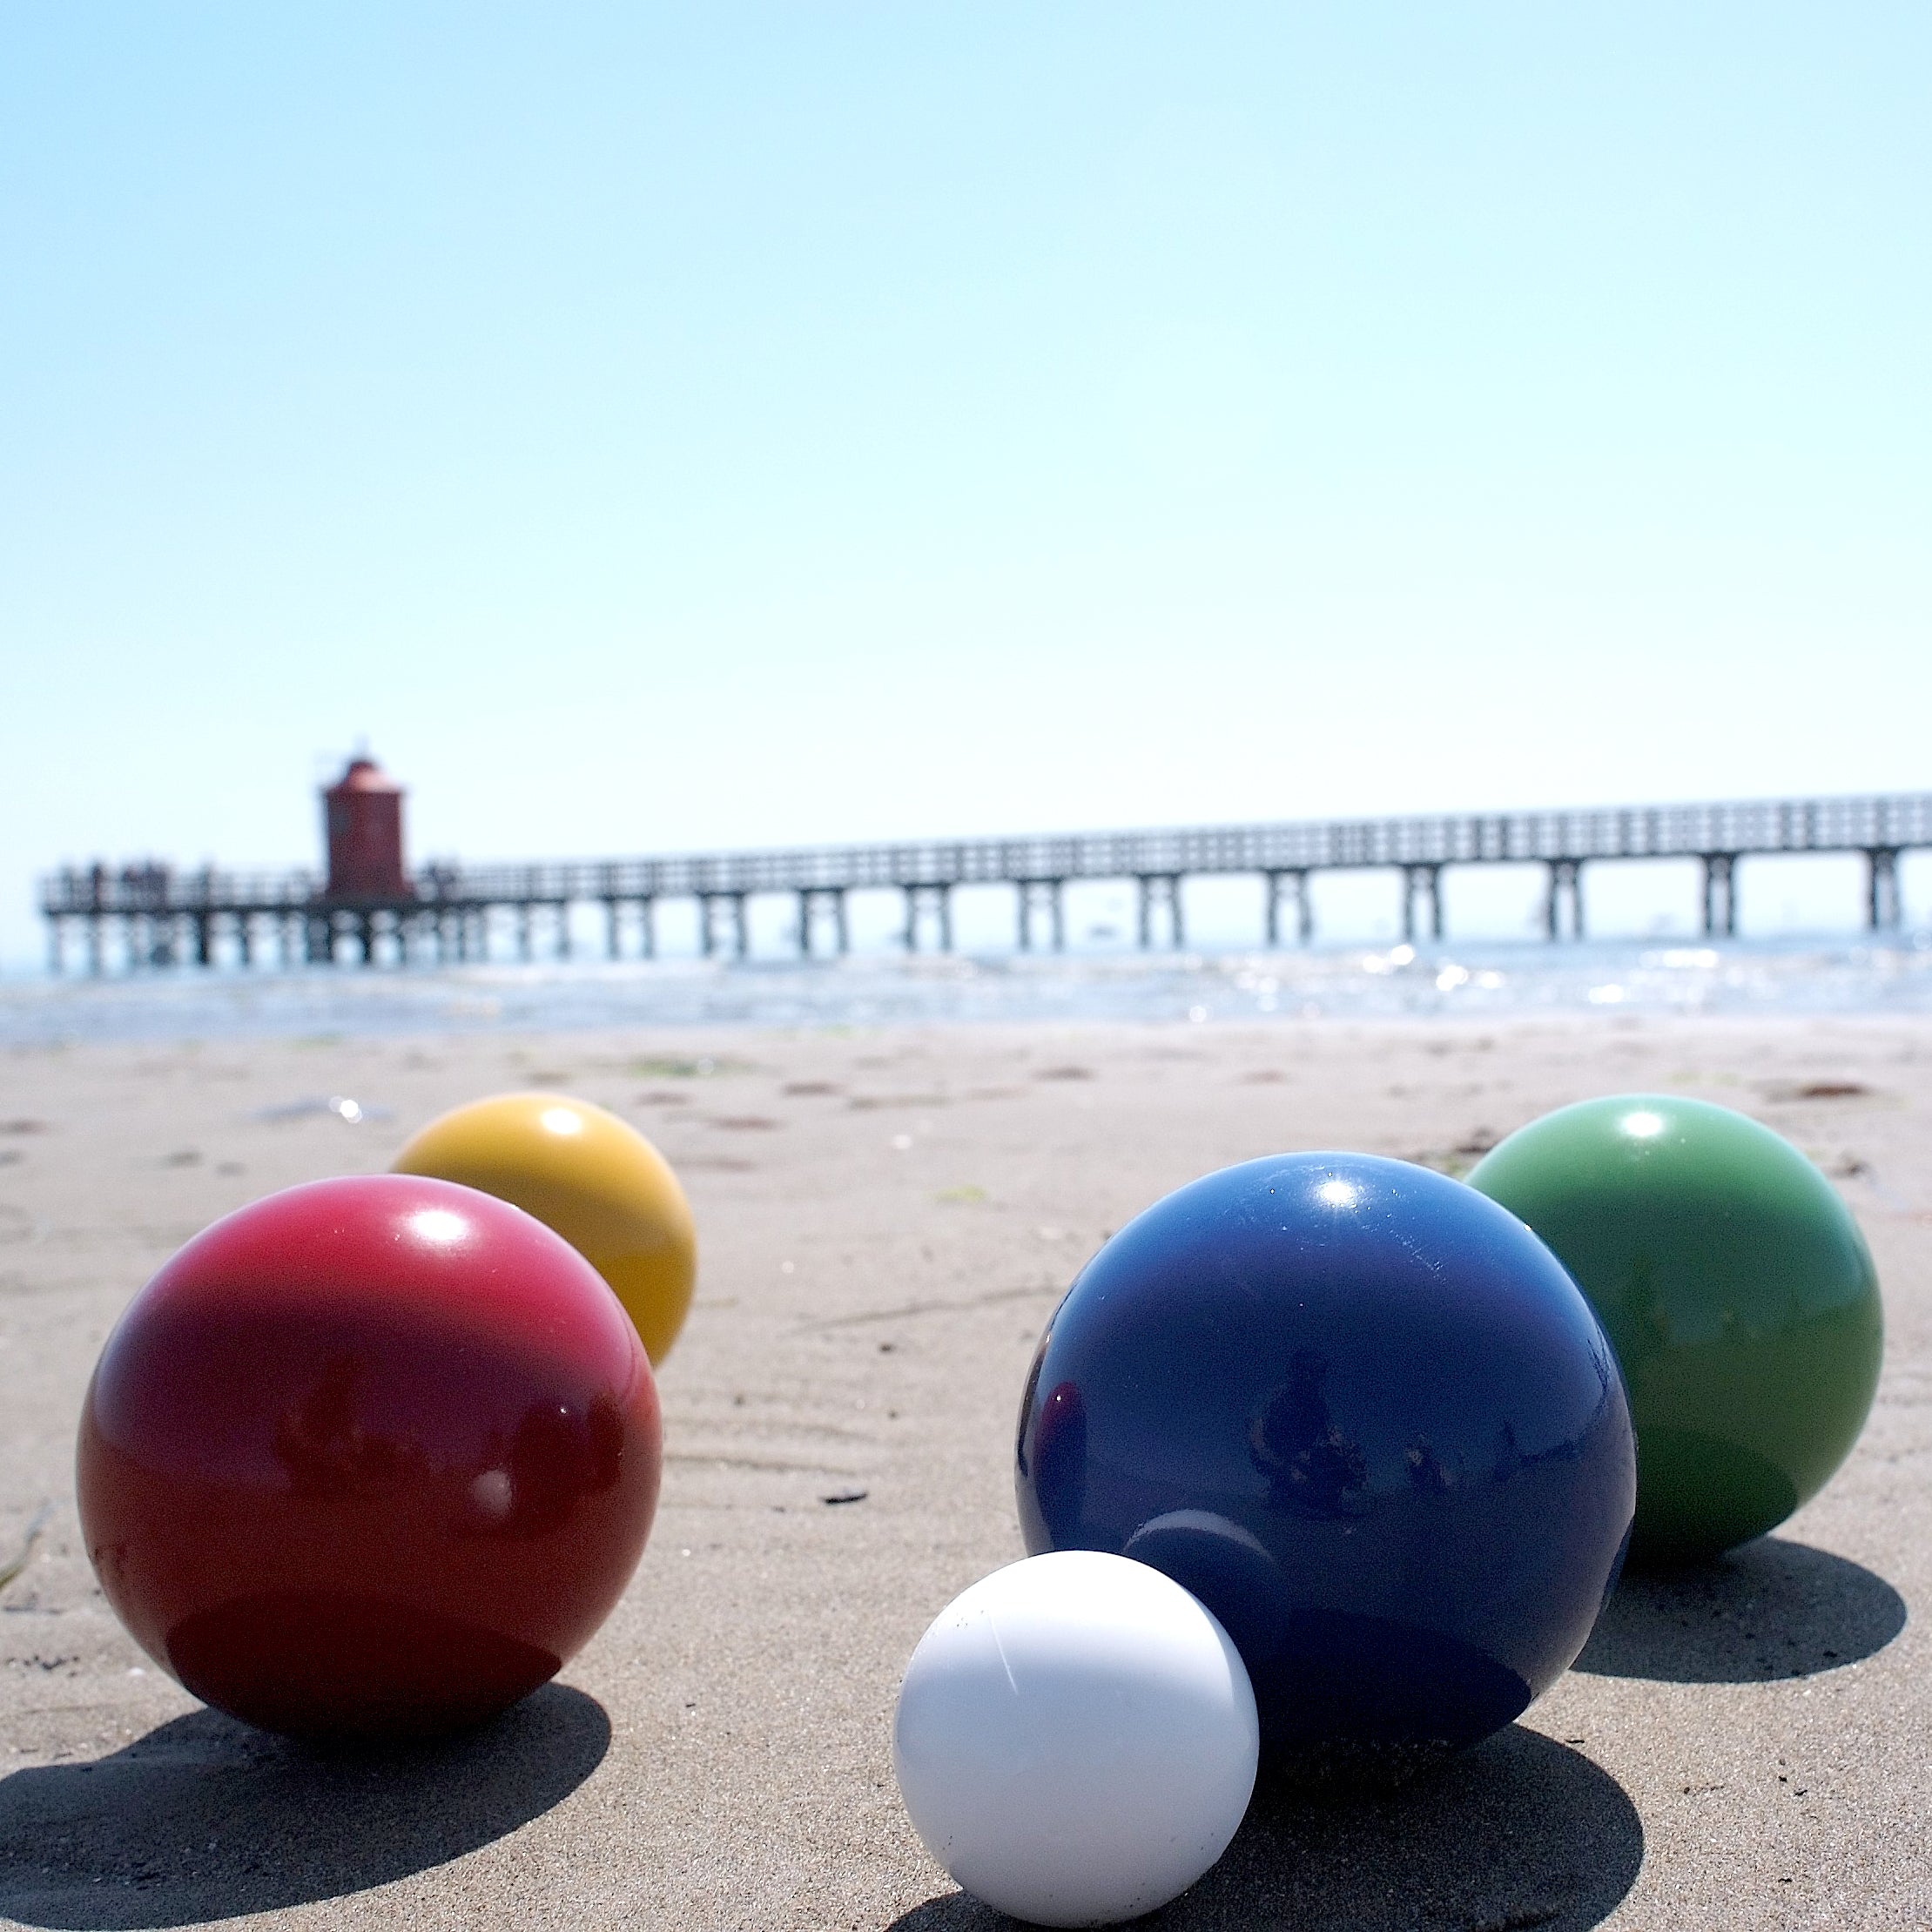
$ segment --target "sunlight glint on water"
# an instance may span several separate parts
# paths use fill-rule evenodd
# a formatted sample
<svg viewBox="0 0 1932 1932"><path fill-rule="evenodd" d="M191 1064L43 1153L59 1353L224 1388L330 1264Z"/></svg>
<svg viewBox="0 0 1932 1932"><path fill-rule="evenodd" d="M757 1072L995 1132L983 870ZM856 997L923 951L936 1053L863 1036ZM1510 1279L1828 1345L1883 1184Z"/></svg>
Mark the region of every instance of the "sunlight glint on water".
<svg viewBox="0 0 1932 1932"><path fill-rule="evenodd" d="M1693 946L1631 943L1442 945L1265 953L892 957L736 962L697 959L372 970L344 966L287 973L178 971L99 981L25 979L0 983L0 1042L19 1046L87 1040L458 1033L663 1026L858 1027L985 1021L1211 1022L1626 1014L1900 1013L1932 1012L1932 935L1882 944L1750 942Z"/></svg>

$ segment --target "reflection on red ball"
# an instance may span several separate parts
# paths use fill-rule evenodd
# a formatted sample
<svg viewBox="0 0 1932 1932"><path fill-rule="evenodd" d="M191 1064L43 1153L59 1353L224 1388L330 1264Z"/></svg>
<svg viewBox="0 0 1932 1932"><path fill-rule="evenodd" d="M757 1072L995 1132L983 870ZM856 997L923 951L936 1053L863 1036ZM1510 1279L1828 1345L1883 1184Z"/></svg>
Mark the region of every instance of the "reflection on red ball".
<svg viewBox="0 0 1932 1932"><path fill-rule="evenodd" d="M141 1646L197 1696L249 1722L299 1734L394 1738L429 1735L479 1722L548 1680L598 1627L629 1580L650 1531L662 1469L660 1419L651 1370L631 1323L601 1277L567 1243L518 1208L451 1182L390 1175L319 1181L272 1195L220 1221L181 1249L135 1298L105 1344L83 1408L77 1491L88 1551L108 1599Z"/></svg>

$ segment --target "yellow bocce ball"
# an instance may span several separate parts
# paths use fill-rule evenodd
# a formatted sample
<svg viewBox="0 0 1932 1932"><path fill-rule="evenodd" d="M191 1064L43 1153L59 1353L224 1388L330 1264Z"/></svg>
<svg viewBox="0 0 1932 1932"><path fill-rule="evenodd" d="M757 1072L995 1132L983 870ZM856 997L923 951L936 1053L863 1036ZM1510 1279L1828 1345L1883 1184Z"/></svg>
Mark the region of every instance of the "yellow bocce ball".
<svg viewBox="0 0 1932 1932"><path fill-rule="evenodd" d="M532 1215L575 1247L602 1275L626 1309L655 1368L662 1363L683 1325L691 1300L696 1270L695 1229L688 1203L672 1169L650 1142L621 1118L592 1103L555 1094L525 1092L497 1095L455 1107L418 1131L392 1163L393 1171L454 1181L499 1197Z"/></svg>

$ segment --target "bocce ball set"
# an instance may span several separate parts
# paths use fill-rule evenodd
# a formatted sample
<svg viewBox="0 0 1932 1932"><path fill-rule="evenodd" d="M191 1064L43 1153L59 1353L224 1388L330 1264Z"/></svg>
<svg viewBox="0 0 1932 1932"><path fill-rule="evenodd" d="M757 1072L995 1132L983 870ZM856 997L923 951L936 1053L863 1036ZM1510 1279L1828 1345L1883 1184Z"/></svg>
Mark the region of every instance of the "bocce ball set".
<svg viewBox="0 0 1932 1932"><path fill-rule="evenodd" d="M1876 1390L1882 1322L1872 1261L1849 1214L1818 1171L1777 1135L1726 1108L1636 1095L1566 1107L1510 1136L1463 1182L1403 1161L1346 1153L1283 1154L1215 1172L1155 1203L1110 1239L1082 1269L1041 1336L1020 1405L1015 1483L1027 1557L966 1589L919 1640L900 1687L892 1745L903 1799L919 1838L966 1891L1020 1918L1050 1925L1110 1924L1156 1908L1199 1879L1232 1841L1262 1766L1300 1781L1393 1784L1508 1725L1575 1661L1625 1562L1705 1559L1774 1527L1821 1487L1854 1444ZM677 1180L648 1141L598 1107L527 1093L461 1107L422 1129L384 1175L313 1181L245 1207L194 1238L138 1295L105 1343L82 1411L77 1491L88 1551L107 1598L141 1646L195 1695L247 1721L300 1736L388 1741L475 1726L548 1680L596 1630L628 1585L650 1530L663 1458L654 1378L690 1304L696 1237Z"/></svg>
<svg viewBox="0 0 1932 1932"><path fill-rule="evenodd" d="M964 1592L919 1640L899 1694L893 1746L903 1798L926 1847L965 1888L1016 1917L1049 1925L1109 1924L1158 1908L1205 1873L1234 1836L1262 1761L1298 1780L1393 1782L1510 1723L1576 1659L1628 1553L1660 1561L1704 1558L1772 1528L1821 1488L1855 1441L1875 1392L1882 1337L1877 1282L1856 1224L1822 1175L1776 1134L1731 1111L1689 1100L1644 1096L1594 1100L1548 1115L1500 1143L1463 1184L1413 1164L1350 1154L1302 1154L1242 1163L1181 1188L1120 1230L1082 1269L1040 1338L1020 1406L1015 1468L1027 1558Z"/></svg>

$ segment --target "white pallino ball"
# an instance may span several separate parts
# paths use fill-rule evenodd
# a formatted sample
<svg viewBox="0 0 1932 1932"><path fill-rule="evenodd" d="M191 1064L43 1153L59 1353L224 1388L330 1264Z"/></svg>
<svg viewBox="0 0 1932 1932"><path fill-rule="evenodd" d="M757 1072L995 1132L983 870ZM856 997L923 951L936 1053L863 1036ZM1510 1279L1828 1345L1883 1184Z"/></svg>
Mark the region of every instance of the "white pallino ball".
<svg viewBox="0 0 1932 1932"><path fill-rule="evenodd" d="M1015 1562L967 1589L932 1623L915 1650L899 1694L894 1729L894 1766L907 1811L926 1848L966 1891L1014 1917L1052 1927L1111 1924L1154 1909L1188 1888L1219 1858L1241 1823L1255 1781L1259 1737L1255 1701L1246 1668L1222 1626L1193 1596L1160 1572L1117 1555L1063 1551Z"/></svg>

